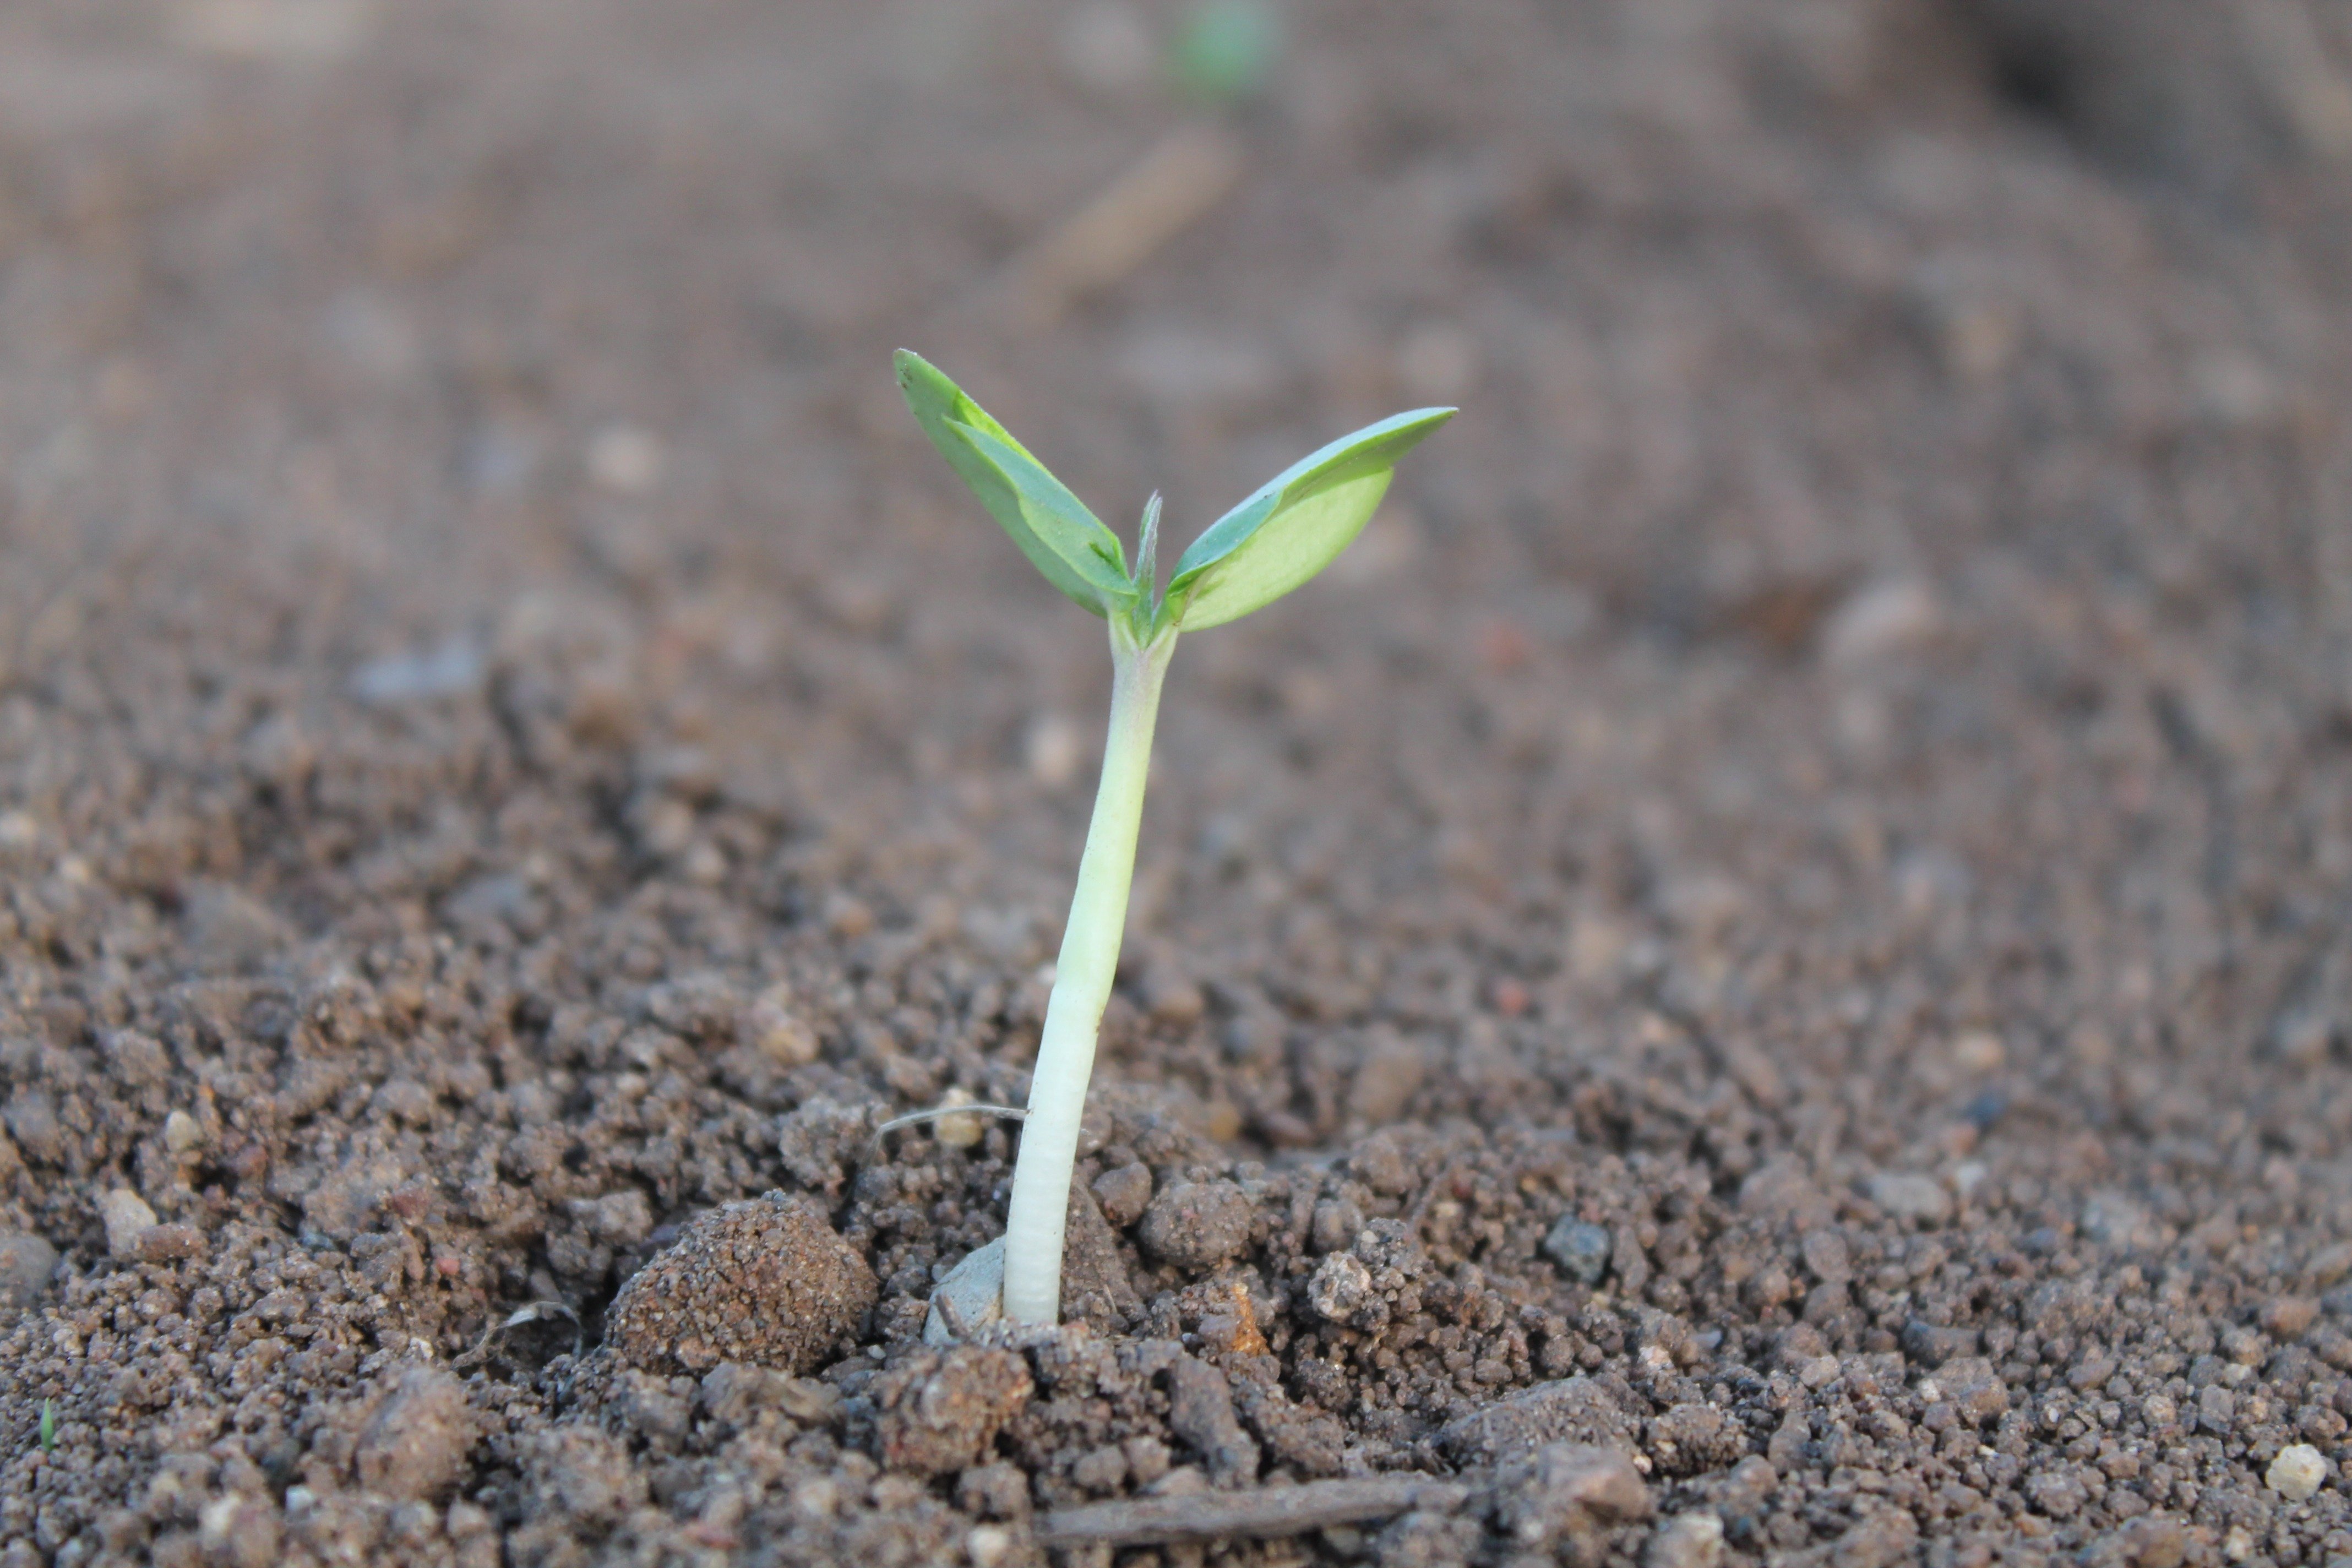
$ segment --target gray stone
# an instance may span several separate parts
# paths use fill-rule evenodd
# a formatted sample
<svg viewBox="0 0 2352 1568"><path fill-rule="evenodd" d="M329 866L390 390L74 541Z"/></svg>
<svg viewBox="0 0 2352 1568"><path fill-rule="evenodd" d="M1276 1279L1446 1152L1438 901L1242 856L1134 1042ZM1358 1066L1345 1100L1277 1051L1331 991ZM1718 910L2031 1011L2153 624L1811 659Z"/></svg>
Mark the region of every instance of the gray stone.
<svg viewBox="0 0 2352 1568"><path fill-rule="evenodd" d="M923 1337L927 1344L943 1347L998 1321L1003 1317L1003 1238L999 1237L969 1254L936 1284L927 1315Z"/></svg>
<svg viewBox="0 0 2352 1568"><path fill-rule="evenodd" d="M1958 1357L1973 1355L1979 1347L1979 1334L1974 1328L1936 1326L1916 1318L1907 1321L1900 1335L1900 1343L1905 1352L1916 1362L1932 1368Z"/></svg>
<svg viewBox="0 0 2352 1568"><path fill-rule="evenodd" d="M1929 1175L1903 1173L1880 1173L1872 1176L1866 1185L1871 1201L1892 1217L1905 1222L1938 1224L1949 1216L1951 1199L1940 1183Z"/></svg>
<svg viewBox="0 0 2352 1568"><path fill-rule="evenodd" d="M120 1261L136 1260L140 1253L140 1241L144 1233L158 1224L157 1215L134 1190L117 1188L104 1193L99 1199L100 1215L106 1235L110 1257Z"/></svg>
<svg viewBox="0 0 2352 1568"><path fill-rule="evenodd" d="M1588 1286L1597 1286L1606 1272L1613 1243L1606 1227L1579 1220L1572 1216L1563 1216L1551 1229L1542 1243L1541 1251L1566 1273Z"/></svg>
<svg viewBox="0 0 2352 1568"><path fill-rule="evenodd" d="M786 1374L771 1369L725 1362L702 1377L698 1390L701 1407L711 1418L728 1427L748 1427L766 1410L780 1406L787 1384L793 1381Z"/></svg>
<svg viewBox="0 0 2352 1568"><path fill-rule="evenodd" d="M383 1200L407 1181L410 1173L399 1160L386 1154L371 1151L353 1153L300 1198L305 1230L336 1242L348 1242L368 1227Z"/></svg>
<svg viewBox="0 0 2352 1568"><path fill-rule="evenodd" d="M525 1471L530 1490L524 1506L539 1514L567 1516L573 1520L600 1522L616 1520L644 1500L649 1479L624 1443L598 1428L575 1426L543 1431L524 1447Z"/></svg>
<svg viewBox="0 0 2352 1568"><path fill-rule="evenodd" d="M40 1236L26 1234L0 1234L0 1313L13 1313L31 1305L48 1283L59 1258L56 1249Z"/></svg>
<svg viewBox="0 0 2352 1568"><path fill-rule="evenodd" d="M597 1240L619 1247L633 1247L644 1241L653 1230L654 1218L647 1197L641 1190L633 1187L593 1199L572 1199L568 1205L569 1211Z"/></svg>

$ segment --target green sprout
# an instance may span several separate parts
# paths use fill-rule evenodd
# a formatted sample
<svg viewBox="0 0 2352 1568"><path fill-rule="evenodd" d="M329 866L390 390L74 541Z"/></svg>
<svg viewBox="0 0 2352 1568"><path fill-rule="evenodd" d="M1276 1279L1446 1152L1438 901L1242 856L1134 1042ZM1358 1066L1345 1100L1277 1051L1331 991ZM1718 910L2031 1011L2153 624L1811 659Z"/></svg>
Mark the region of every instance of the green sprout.
<svg viewBox="0 0 2352 1568"><path fill-rule="evenodd" d="M1283 48L1283 31L1277 16L1261 0L1206 0L1195 5L1172 43L1170 64L1179 83L1196 97L1213 104L1231 103L1254 97L1264 89L1278 65Z"/></svg>
<svg viewBox="0 0 2352 1568"><path fill-rule="evenodd" d="M57 1425L53 1399L44 1399L38 1423L38 1437L41 1448L46 1453L54 1452L57 1442Z"/></svg>
<svg viewBox="0 0 2352 1568"><path fill-rule="evenodd" d="M941 1339L1000 1315L1026 1326L1057 1323L1066 1216L1085 1098L1121 945L1161 681L1180 633L1213 628L1259 609L1321 573L1360 532L1386 491L1396 460L1454 414L1436 407L1399 414L1330 443L1278 474L1203 532L1178 559L1164 593L1157 585L1158 493L1146 503L1132 565L1117 536L972 400L931 364L902 349L896 357L898 384L923 430L1022 552L1055 588L1108 623L1115 678L1102 772L1038 1048L1003 1237L971 1255L940 1285L927 1334Z"/></svg>

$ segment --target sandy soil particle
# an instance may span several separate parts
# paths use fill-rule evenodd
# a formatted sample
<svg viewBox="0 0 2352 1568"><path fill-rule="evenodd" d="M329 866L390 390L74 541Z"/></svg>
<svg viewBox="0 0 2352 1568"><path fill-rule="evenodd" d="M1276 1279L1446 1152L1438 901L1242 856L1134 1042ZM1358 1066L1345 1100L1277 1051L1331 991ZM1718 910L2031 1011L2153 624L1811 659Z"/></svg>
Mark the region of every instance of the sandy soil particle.
<svg viewBox="0 0 2352 1568"><path fill-rule="evenodd" d="M814 1367L856 1331L877 1296L870 1265L828 1225L821 1205L772 1194L721 1207L691 1222L677 1244L631 1278L607 1312L605 1331L617 1356L633 1365L701 1373L729 1361L800 1372Z"/></svg>

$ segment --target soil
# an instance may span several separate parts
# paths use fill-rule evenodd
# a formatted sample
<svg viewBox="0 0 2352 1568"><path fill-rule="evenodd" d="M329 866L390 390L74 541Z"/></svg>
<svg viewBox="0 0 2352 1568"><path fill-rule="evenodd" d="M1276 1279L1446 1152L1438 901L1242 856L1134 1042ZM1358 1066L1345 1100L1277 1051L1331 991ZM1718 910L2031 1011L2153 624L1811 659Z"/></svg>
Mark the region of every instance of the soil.
<svg viewBox="0 0 2352 1568"><path fill-rule="evenodd" d="M785 6L734 0L19 0L0 26L0 1563L2326 1563L2352 1552L2352 18L2326 0L1296 1L1265 89L1219 106L1166 86L1153 60L1180 11L1044 0ZM1116 518L1162 485L1180 537L1305 449L1400 405L1461 403L1328 581L1178 652L1074 1211L1068 1325L922 1344L933 1280L1000 1229L1015 1131L975 1117L875 1131L947 1098L1019 1102L1083 828L1108 671L1099 629L1033 579L897 405L887 353L927 353ZM1106 188L1132 197L1086 270L1065 226Z"/></svg>

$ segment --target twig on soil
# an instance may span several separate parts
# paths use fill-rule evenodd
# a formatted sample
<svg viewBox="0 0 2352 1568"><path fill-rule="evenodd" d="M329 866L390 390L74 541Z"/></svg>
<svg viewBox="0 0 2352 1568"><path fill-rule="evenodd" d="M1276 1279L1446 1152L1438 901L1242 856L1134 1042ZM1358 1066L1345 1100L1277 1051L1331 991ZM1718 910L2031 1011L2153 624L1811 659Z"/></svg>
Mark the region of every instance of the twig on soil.
<svg viewBox="0 0 2352 1568"><path fill-rule="evenodd" d="M1095 1541L1122 1546L1286 1536L1388 1517L1418 1509L1450 1510L1467 1501L1472 1489L1459 1482L1414 1477L1331 1479L1240 1493L1192 1493L1170 1497L1133 1499L1063 1509L1044 1515L1037 1525L1038 1542L1049 1546Z"/></svg>
<svg viewBox="0 0 2352 1568"><path fill-rule="evenodd" d="M1122 173L1101 193L1013 260L1008 269L1011 287L1024 318L1034 326L1050 325L1077 299L1120 280L1222 200L1239 181L1244 164L1241 146L1231 133L1212 125L1192 125L1174 132Z"/></svg>
<svg viewBox="0 0 2352 1568"><path fill-rule="evenodd" d="M1028 1113L1024 1108L997 1104L974 1102L942 1106L901 1115L880 1123L874 1131L877 1142L886 1134L905 1127L961 1115L988 1116L1018 1121L1025 1118Z"/></svg>
<svg viewBox="0 0 2352 1568"><path fill-rule="evenodd" d="M450 1364L455 1370L465 1370L486 1362L495 1352L495 1348L509 1331L533 1324L560 1319L570 1321L573 1331L573 1353L579 1352L585 1333L577 1310L561 1300L542 1300L526 1304L498 1322L488 1325L474 1348L455 1359Z"/></svg>

